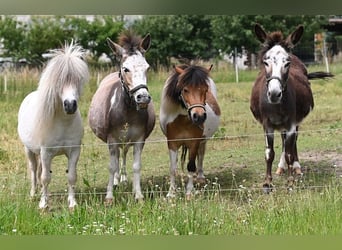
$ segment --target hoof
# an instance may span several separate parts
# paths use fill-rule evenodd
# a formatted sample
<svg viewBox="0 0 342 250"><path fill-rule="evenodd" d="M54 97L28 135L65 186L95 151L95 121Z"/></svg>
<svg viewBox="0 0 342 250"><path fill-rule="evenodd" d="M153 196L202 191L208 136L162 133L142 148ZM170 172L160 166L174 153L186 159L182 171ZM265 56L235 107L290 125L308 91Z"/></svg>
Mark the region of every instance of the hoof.
<svg viewBox="0 0 342 250"><path fill-rule="evenodd" d="M143 198L136 198L135 201L139 204L144 204L145 202Z"/></svg>
<svg viewBox="0 0 342 250"><path fill-rule="evenodd" d="M266 194L268 194L272 192L273 191L273 187L272 184L265 183L263 186L263 192Z"/></svg>
<svg viewBox="0 0 342 250"><path fill-rule="evenodd" d="M106 198L104 202L105 207L106 206L110 206L113 205L113 198Z"/></svg>
<svg viewBox="0 0 342 250"><path fill-rule="evenodd" d="M196 180L196 182L203 185L204 184L206 184L206 179L203 177L197 177Z"/></svg>
<svg viewBox="0 0 342 250"><path fill-rule="evenodd" d="M294 168L294 171L293 171L295 174L300 176L303 175L303 174L300 168Z"/></svg>
<svg viewBox="0 0 342 250"><path fill-rule="evenodd" d="M289 188L292 188L294 185L295 180L293 176L289 176L287 182Z"/></svg>
<svg viewBox="0 0 342 250"><path fill-rule="evenodd" d="M186 200L187 201L191 201L192 197L192 195L190 194L186 194L186 198L185 196Z"/></svg>
<svg viewBox="0 0 342 250"><path fill-rule="evenodd" d="M285 173L285 170L283 168L279 167L278 167L275 173L277 175L281 175Z"/></svg>

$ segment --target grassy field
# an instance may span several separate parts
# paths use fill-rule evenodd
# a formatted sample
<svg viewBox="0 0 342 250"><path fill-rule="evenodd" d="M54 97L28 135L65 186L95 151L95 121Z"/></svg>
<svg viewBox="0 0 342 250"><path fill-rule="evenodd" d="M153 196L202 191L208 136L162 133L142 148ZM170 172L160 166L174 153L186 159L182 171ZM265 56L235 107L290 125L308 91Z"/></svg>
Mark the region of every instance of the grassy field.
<svg viewBox="0 0 342 250"><path fill-rule="evenodd" d="M29 178L23 147L17 136L17 111L22 100L29 92L35 89L39 78L39 71L25 70L18 72L3 72L0 79L0 235L183 235L336 235L342 233L342 185L342 64L332 64L331 71L336 75L334 79L313 81L312 85L315 101L315 109L301 125L298 144L299 154L304 174L297 182L293 191L289 193L286 187L286 177L279 177L274 179L275 189L270 195L264 195L261 188L265 172L264 155L264 140L262 128L254 119L249 109L249 97L253 81L257 73L255 70L240 72L239 78L240 82L236 84L233 70L227 66L215 65L212 74L218 89L218 98L222 111L220 128L212 140L208 142L205 164L206 185L197 186L192 201L184 201L183 172L179 169L178 183L179 187L177 199L167 200L165 196L168 189L169 162L166 141L160 130L158 121L152 134L148 139L142 157L142 179L145 203L136 203L131 193L131 182L115 189L115 201L113 206L104 206L103 199L108 177L108 165L109 159L107 147L92 133L87 123L87 114L90 101L97 87L97 81L105 76L108 72L92 72L91 80L85 89L80 108L84 120L85 132L78 168L77 197L79 205L73 212L68 211L66 197L67 180L65 175L66 163L65 157L56 157L53 162L51 183L49 189L51 193L50 211L38 211L38 200L29 200ZM160 93L168 72L149 73L149 88L155 104L155 108L158 118ZM276 161L280 154L280 138L276 135ZM310 66L309 71L324 70L324 66ZM128 166L132 163L132 150L129 150ZM131 178L131 168L128 167L128 173Z"/></svg>

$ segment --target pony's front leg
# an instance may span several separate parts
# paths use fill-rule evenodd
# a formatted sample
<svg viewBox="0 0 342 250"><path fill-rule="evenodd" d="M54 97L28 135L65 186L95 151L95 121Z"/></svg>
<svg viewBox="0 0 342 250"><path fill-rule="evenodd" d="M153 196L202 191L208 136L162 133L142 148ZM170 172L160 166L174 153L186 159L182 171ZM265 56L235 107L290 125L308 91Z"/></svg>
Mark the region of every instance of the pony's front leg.
<svg viewBox="0 0 342 250"><path fill-rule="evenodd" d="M39 209L44 209L48 207L48 186L51 180L51 164L53 156L53 154L44 148L42 148L40 153L41 157L42 170L41 177L42 192L41 197L39 204Z"/></svg>
<svg viewBox="0 0 342 250"><path fill-rule="evenodd" d="M38 164L36 154L31 151L26 147L25 146L25 150L28 160L28 166L31 173L31 184L30 197L32 198L35 196L37 188L37 179L38 181L37 172ZM40 179L40 176L39 177Z"/></svg>
<svg viewBox="0 0 342 250"><path fill-rule="evenodd" d="M167 194L167 198L174 198L176 195L176 185L175 180L177 165L177 160L178 150L169 149L170 167L170 185L169 190Z"/></svg>
<svg viewBox="0 0 342 250"><path fill-rule="evenodd" d="M138 200L142 200L144 197L141 191L140 179L141 161L141 155L144 145L143 141L142 143L135 143L133 147L133 159L134 157L133 166L133 192L135 195L135 199Z"/></svg>
<svg viewBox="0 0 342 250"><path fill-rule="evenodd" d="M272 189L272 165L274 158L275 155L274 150L274 130L271 128L265 128L266 149L265 152L266 169L266 173L265 182L263 186L264 187L264 191L265 193L269 193Z"/></svg>
<svg viewBox="0 0 342 250"><path fill-rule="evenodd" d="M79 158L80 152L80 147L76 147L72 149L70 155L68 155L68 201L69 209L73 209L77 204L75 197L75 189L77 178L77 163Z"/></svg>
<svg viewBox="0 0 342 250"><path fill-rule="evenodd" d="M113 187L114 185L118 185L119 171L119 162L120 150L117 144L113 143L109 143L108 145L110 158L109 171L109 181L107 186L107 190L105 199L106 201L104 202L111 204L113 201Z"/></svg>

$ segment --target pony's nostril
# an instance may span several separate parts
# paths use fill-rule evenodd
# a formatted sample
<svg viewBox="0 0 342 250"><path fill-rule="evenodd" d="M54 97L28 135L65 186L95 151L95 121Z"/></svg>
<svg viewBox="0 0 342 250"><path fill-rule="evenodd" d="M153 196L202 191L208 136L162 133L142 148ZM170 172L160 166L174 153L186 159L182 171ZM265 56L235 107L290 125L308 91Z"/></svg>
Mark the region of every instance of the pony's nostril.
<svg viewBox="0 0 342 250"><path fill-rule="evenodd" d="M72 100L71 102L71 106L73 109L77 108L77 104L76 100Z"/></svg>
<svg viewBox="0 0 342 250"><path fill-rule="evenodd" d="M282 93L280 91L277 96L279 99L281 97Z"/></svg>

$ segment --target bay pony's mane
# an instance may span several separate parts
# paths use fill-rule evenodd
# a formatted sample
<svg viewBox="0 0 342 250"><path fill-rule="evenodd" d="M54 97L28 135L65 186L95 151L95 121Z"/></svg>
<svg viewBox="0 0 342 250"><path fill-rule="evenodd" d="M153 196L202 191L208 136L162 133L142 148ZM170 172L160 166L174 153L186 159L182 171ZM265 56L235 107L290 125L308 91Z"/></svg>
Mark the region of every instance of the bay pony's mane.
<svg viewBox="0 0 342 250"><path fill-rule="evenodd" d="M199 86L208 85L209 74L209 70L203 67L194 65L179 65L181 66L176 66L184 70L184 73L181 75L175 71L173 73L170 77L167 84L166 89L165 95L172 101L175 103L179 103L180 101L179 97L184 86Z"/></svg>

